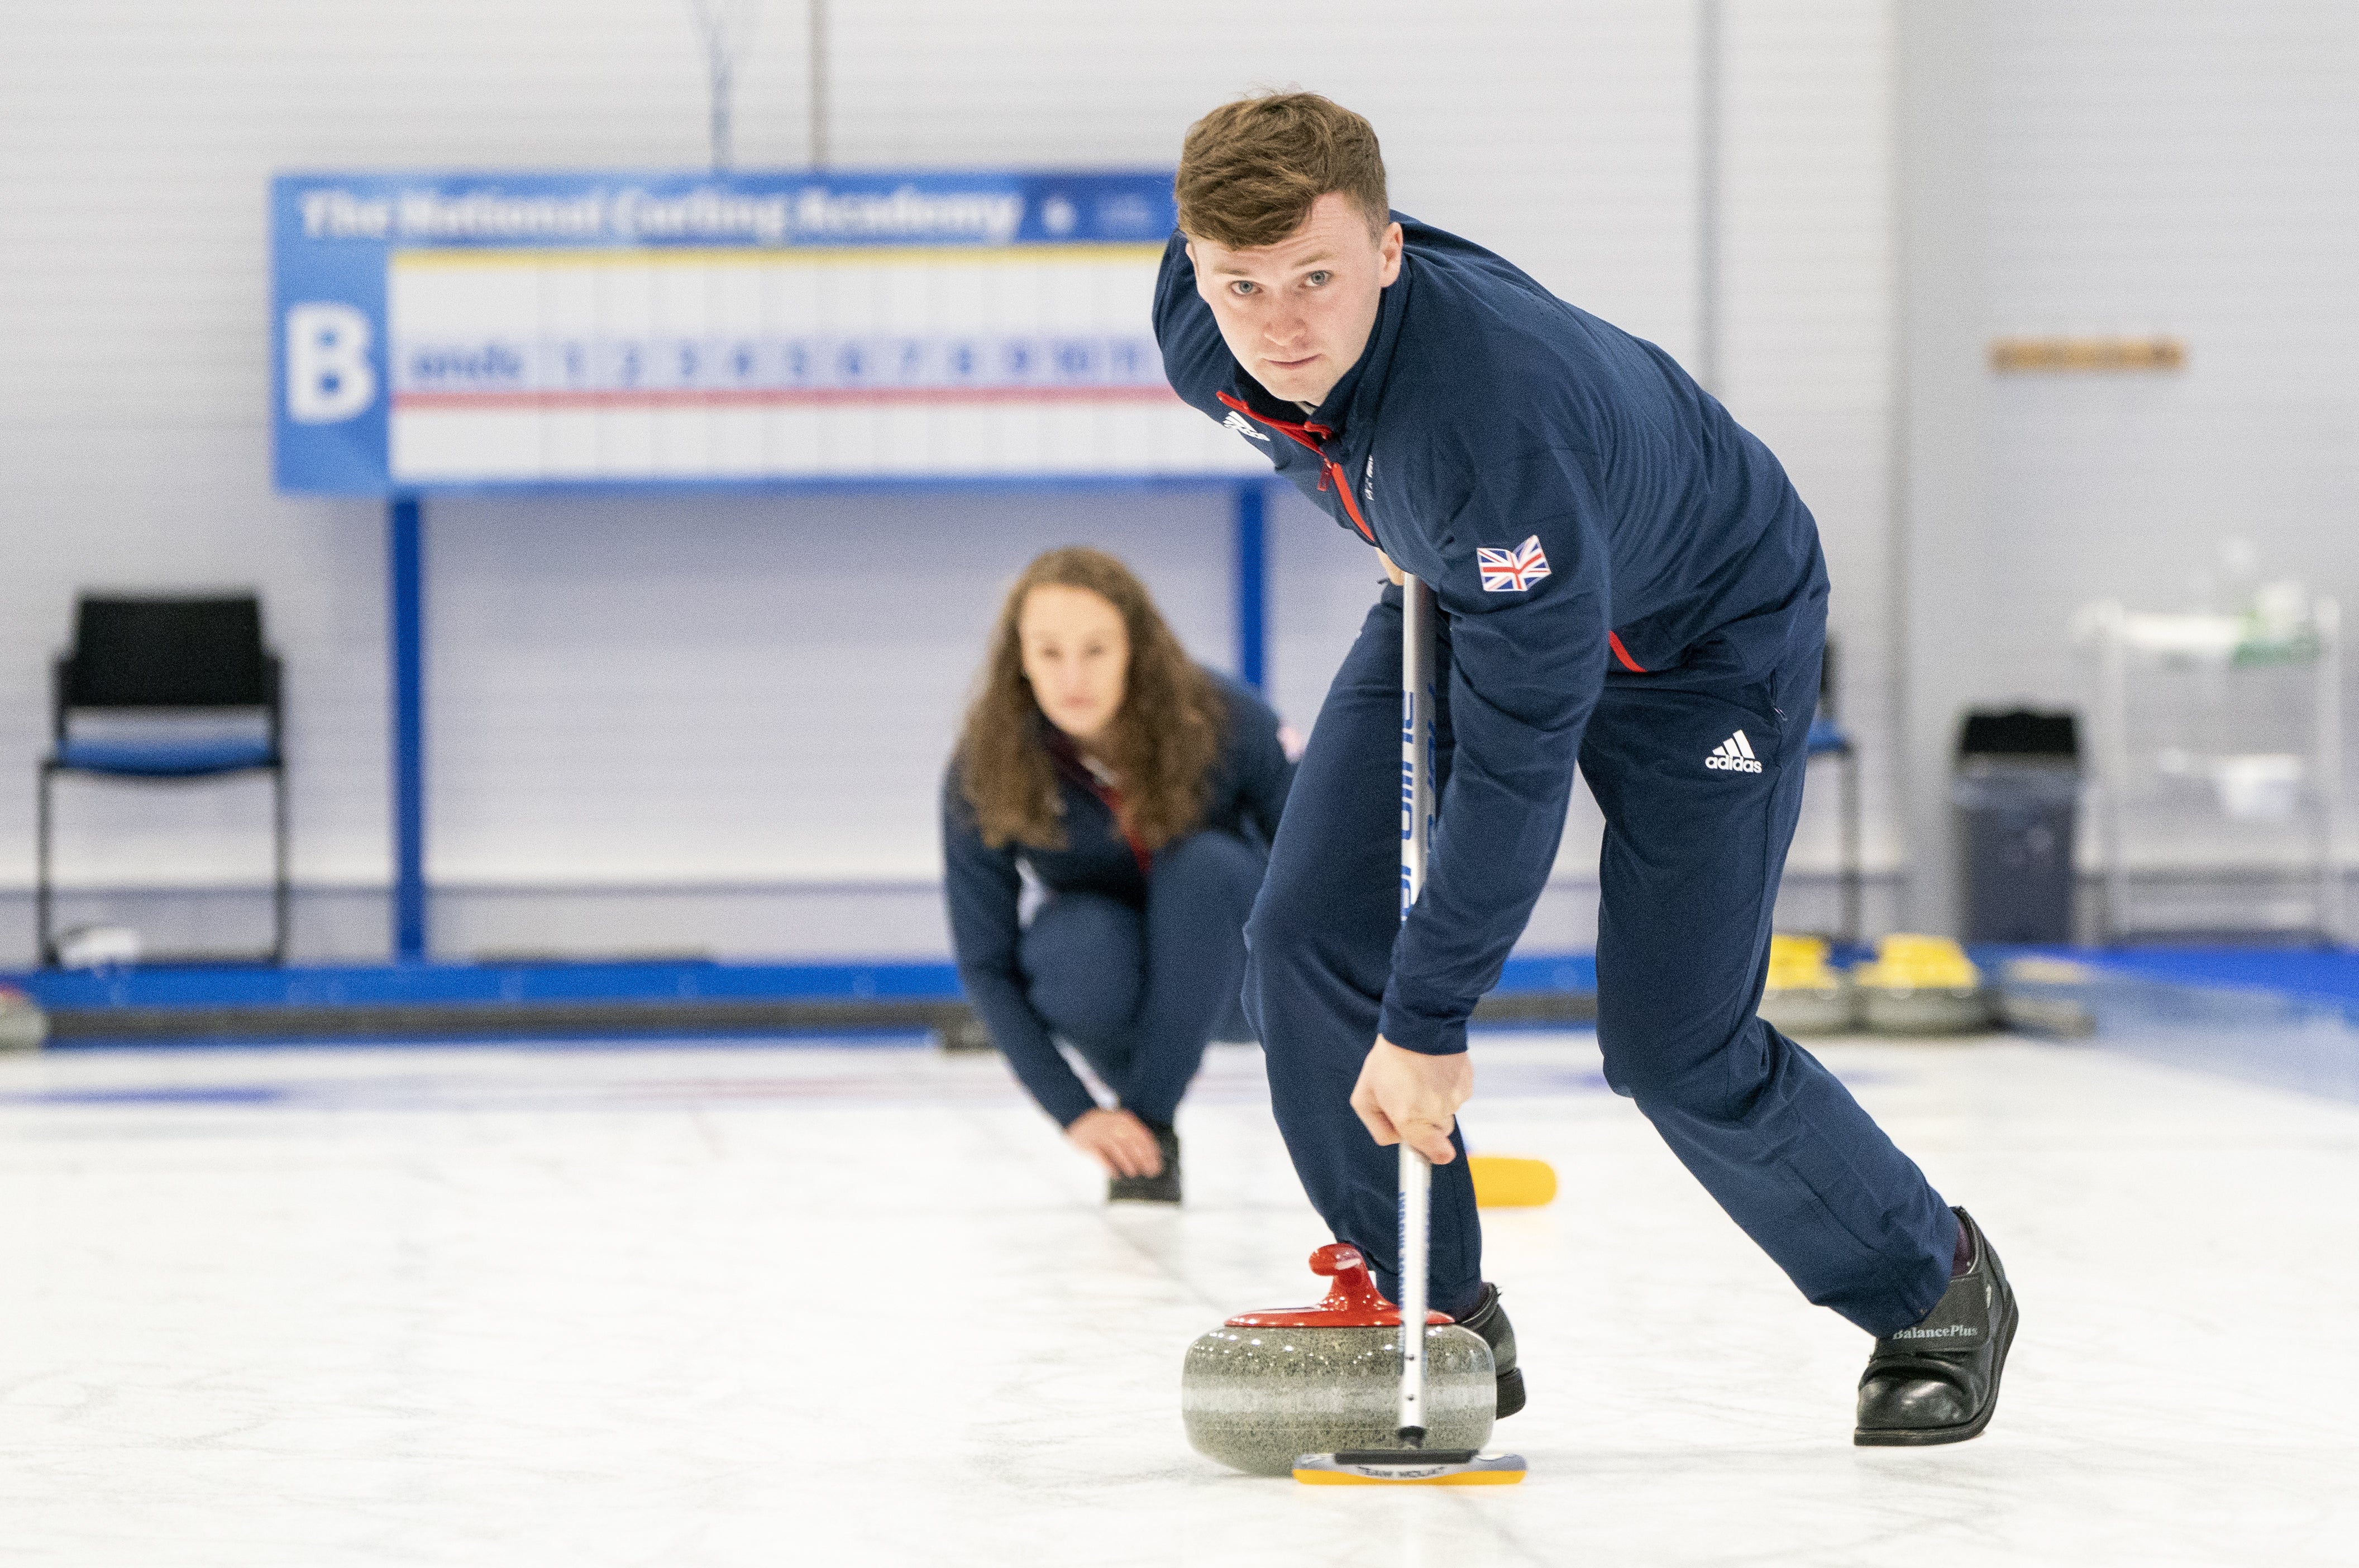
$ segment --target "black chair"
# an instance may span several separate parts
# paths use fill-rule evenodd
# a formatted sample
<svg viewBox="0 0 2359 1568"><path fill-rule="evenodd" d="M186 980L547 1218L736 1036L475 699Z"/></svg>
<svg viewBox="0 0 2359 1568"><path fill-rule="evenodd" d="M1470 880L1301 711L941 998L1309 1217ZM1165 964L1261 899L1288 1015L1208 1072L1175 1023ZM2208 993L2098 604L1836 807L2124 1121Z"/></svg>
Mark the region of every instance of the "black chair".
<svg viewBox="0 0 2359 1568"><path fill-rule="evenodd" d="M42 964L54 967L60 960L52 930L51 847L54 782L61 772L150 782L182 782L262 771L272 775L274 809L273 964L286 962L289 922L288 797L282 750L281 660L265 646L258 599L247 594L208 597L82 596L78 602L73 648L55 660L52 692L53 752L38 765L37 933ZM184 720L201 714L227 715L240 711L259 713L266 726L261 735L192 735ZM76 737L73 716L87 711L112 712L125 721L102 736Z"/></svg>

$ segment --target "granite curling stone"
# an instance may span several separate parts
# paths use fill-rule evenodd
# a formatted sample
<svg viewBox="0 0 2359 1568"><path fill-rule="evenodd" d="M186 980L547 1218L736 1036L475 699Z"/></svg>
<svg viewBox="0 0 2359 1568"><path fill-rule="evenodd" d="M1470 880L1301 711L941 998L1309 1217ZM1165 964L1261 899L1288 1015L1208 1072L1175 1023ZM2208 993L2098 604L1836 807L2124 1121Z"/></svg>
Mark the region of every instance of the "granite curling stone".
<svg viewBox="0 0 2359 1568"><path fill-rule="evenodd" d="M1830 944L1822 938L1774 934L1764 991L1756 1010L1762 1019L1788 1036L1843 1033L1855 1029L1858 1003L1852 977L1830 964Z"/></svg>
<svg viewBox="0 0 2359 1568"><path fill-rule="evenodd" d="M1187 1352L1182 1371L1182 1412L1189 1442L1200 1454L1252 1475L1287 1475L1304 1454L1399 1447L1396 1413L1400 1374L1397 1309L1378 1293L1357 1248L1338 1243L1319 1248L1310 1258L1312 1271L1334 1279L1329 1295L1315 1307L1243 1313L1197 1340ZM1482 1337L1434 1312L1426 1330L1428 1450L1474 1450L1485 1444L1494 1425L1497 1396L1494 1357Z"/></svg>
<svg viewBox="0 0 2359 1568"><path fill-rule="evenodd" d="M12 986L0 985L0 1051L35 1051L42 1046L48 1035L48 1020L42 1009L25 993Z"/></svg>
<svg viewBox="0 0 2359 1568"><path fill-rule="evenodd" d="M1976 1032L1989 1029L1994 1023L1993 999L1978 970L1956 942L1944 938L1897 933L1879 939L1876 960L1855 970L1864 1025L1874 1033L1903 1035L1935 1035Z"/></svg>

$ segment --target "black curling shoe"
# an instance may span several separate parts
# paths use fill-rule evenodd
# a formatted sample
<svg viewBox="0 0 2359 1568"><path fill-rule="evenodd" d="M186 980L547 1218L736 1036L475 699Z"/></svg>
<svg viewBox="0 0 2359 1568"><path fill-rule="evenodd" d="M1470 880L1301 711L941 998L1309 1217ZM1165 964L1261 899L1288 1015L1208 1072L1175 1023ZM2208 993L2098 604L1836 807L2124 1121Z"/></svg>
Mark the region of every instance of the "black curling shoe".
<svg viewBox="0 0 2359 1568"><path fill-rule="evenodd" d="M2000 1261L1983 1233L1962 1208L1955 1210L1961 1224L1966 1227L1974 1251L1968 1269L1953 1278L1934 1310L1918 1323L1878 1339L1858 1388L1856 1445L1933 1445L1964 1441L1982 1433L1995 1409L2005 1362L2018 1323L2017 1301Z"/></svg>
<svg viewBox="0 0 2359 1568"><path fill-rule="evenodd" d="M1154 1134L1161 1153L1162 1166L1159 1174L1149 1177L1114 1177L1109 1179L1108 1202L1132 1202L1178 1204L1181 1202L1180 1159L1180 1143L1174 1127L1167 1124L1145 1123Z"/></svg>
<svg viewBox="0 0 2359 1568"><path fill-rule="evenodd" d="M1500 1292L1495 1285L1484 1282L1478 1307L1458 1321L1460 1325L1480 1334L1492 1349L1496 1373L1497 1399L1495 1419L1502 1419L1518 1412L1527 1404L1524 1378L1517 1366L1516 1345L1514 1329L1500 1305Z"/></svg>

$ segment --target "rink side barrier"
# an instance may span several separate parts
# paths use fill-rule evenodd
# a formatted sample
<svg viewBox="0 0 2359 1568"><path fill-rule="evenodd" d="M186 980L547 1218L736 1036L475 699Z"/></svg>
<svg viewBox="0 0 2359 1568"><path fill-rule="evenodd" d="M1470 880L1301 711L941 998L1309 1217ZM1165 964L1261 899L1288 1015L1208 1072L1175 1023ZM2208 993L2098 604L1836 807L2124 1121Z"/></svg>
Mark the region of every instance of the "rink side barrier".
<svg viewBox="0 0 2359 1568"><path fill-rule="evenodd" d="M0 977L30 996L47 1013L52 1047L369 1040L377 1041L673 1036L932 1036L948 1049L979 1049L988 1043L949 963L754 964L690 961L616 963L420 964L288 967L197 966L28 972ZM1593 959L1576 953L1511 958L1497 988L1476 1010L1484 1026L1557 1028L1585 1025L1595 1018Z"/></svg>

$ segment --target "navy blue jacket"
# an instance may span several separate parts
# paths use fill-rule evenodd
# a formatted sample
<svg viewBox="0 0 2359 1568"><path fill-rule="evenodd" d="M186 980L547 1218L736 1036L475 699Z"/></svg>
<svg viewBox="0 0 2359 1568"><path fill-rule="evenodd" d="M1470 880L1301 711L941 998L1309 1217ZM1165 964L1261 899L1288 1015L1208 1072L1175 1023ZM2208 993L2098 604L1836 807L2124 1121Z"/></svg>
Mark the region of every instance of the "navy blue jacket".
<svg viewBox="0 0 2359 1568"><path fill-rule="evenodd" d="M1497 255L1399 214L1406 252L1364 353L1313 413L1271 397L1229 354L1176 234L1161 264L1154 317L1169 379L1182 399L1256 444L1308 497L1435 590L1450 638L1453 765L1440 802L1429 877L1397 942L1379 1027L1395 1044L1434 1055L1463 1050L1466 1018L1495 980L1552 867L1584 726L1607 681L1669 680L1692 660L1764 670L1774 666L1807 601L1825 592L1815 523L1773 455L1659 349L1563 302Z"/></svg>
<svg viewBox="0 0 2359 1568"><path fill-rule="evenodd" d="M1028 868L1050 894L1092 891L1143 908L1148 881L1108 806L1093 791L1060 768L1059 786L1066 847L1042 850L1012 844L995 850L984 844L960 784L955 757L945 776L942 795L945 888L954 953L964 989L1021 1082L1060 1126L1067 1125L1097 1104L1054 1044L1047 1026L1029 1004L1019 962L1021 869ZM1207 809L1196 830L1223 830L1266 849L1274 836L1294 770L1280 741L1278 717L1256 693L1218 672L1207 670L1227 702L1223 749L1210 779Z"/></svg>

